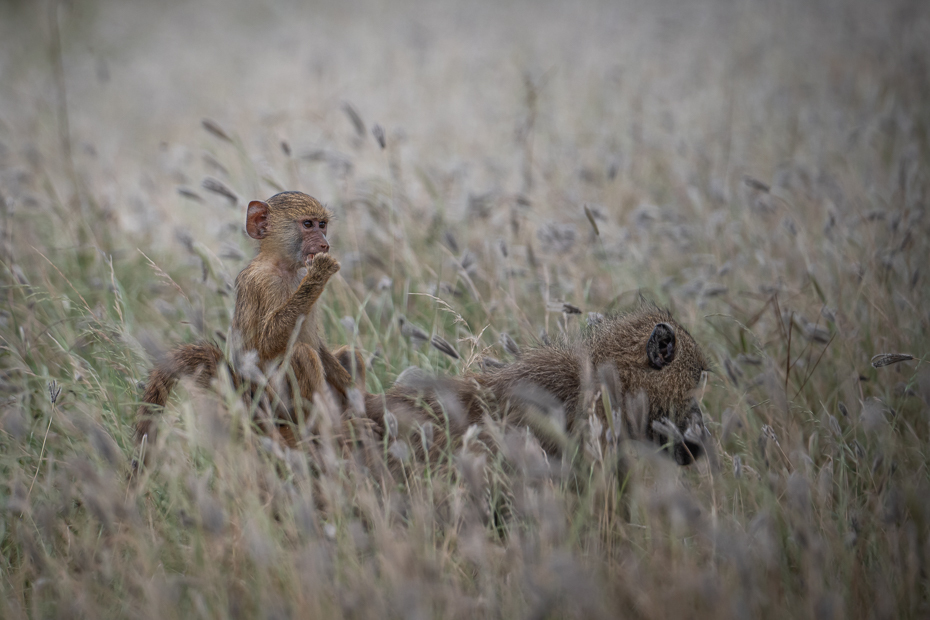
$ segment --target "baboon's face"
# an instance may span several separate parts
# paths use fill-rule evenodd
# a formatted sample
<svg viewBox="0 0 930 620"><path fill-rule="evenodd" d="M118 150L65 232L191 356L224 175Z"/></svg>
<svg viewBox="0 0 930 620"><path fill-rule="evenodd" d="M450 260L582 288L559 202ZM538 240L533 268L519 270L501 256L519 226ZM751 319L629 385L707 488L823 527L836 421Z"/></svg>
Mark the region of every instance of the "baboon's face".
<svg viewBox="0 0 930 620"><path fill-rule="evenodd" d="M683 413L676 416L668 416L660 415L665 412L658 412L661 417L657 420L658 424L650 426L647 430L647 435L654 441L667 447L679 465L689 465L703 454L703 442L707 433L703 421L702 413L697 399L693 398L683 407ZM677 434L668 430L660 422L666 417L670 420L677 420L674 424Z"/></svg>
<svg viewBox="0 0 930 620"><path fill-rule="evenodd" d="M254 201L249 204L246 223L246 230L251 237L262 241L262 251L278 257L286 262L289 260L295 268L304 264L318 254L328 252L330 246L326 238L332 213L311 196L298 192L283 192L273 196L266 202Z"/></svg>
<svg viewBox="0 0 930 620"><path fill-rule="evenodd" d="M622 390L630 397L644 395L647 412L639 430L649 439L666 446L679 464L688 465L700 456L706 432L698 399L699 393L708 364L703 354L690 334L672 319L668 312L649 307L630 314L609 320L591 340L596 364L611 363L616 367Z"/></svg>
<svg viewBox="0 0 930 620"><path fill-rule="evenodd" d="M644 380L652 384L648 391L655 395L650 405L650 423L647 428L647 436L669 448L678 464L688 465L701 455L706 432L698 399L698 393L706 367L705 358L688 332L673 322L658 322L646 341L646 354L649 368L644 371Z"/></svg>

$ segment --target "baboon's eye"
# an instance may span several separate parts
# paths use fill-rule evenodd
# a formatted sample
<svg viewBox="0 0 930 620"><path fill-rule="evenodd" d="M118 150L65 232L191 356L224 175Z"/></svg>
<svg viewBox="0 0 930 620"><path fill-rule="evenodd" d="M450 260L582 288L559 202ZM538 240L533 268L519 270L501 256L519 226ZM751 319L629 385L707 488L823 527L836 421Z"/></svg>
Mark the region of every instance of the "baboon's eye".
<svg viewBox="0 0 930 620"><path fill-rule="evenodd" d="M325 230L328 222L322 221L319 223L319 226L320 230Z"/></svg>
<svg viewBox="0 0 930 620"><path fill-rule="evenodd" d="M665 323L658 323L654 329L647 343L647 356L652 367L656 369L662 369L673 361L676 352L675 347L675 334L673 328L669 325Z"/></svg>
<svg viewBox="0 0 930 620"><path fill-rule="evenodd" d="M312 220L304 220L303 223L304 228L309 229L313 228L313 224Z"/></svg>

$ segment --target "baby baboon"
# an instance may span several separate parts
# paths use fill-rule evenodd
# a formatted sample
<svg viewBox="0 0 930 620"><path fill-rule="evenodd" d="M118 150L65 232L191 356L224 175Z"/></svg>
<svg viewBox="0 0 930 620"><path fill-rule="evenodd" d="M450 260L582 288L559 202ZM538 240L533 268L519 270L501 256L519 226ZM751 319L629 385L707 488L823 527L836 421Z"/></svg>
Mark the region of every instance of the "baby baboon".
<svg viewBox="0 0 930 620"><path fill-rule="evenodd" d="M549 452L558 449L532 412L552 412L564 414L565 427L569 432L593 405L598 416L606 418L603 399L591 399L599 389L608 389L612 410L623 410L624 431L668 445L678 464L687 465L700 455L706 430L695 394L709 363L689 333L671 318L669 312L645 303L635 311L604 318L586 330L578 342L546 345L524 351L517 361L503 367L461 377L430 381L410 381L392 388L384 395L369 395L366 400L367 415L384 428L385 406L400 426L412 428L427 421L444 428L447 419L450 437L460 437L471 424L480 424L484 412L503 415L517 424L529 424ZM435 445L441 445L443 432L439 431Z"/></svg>
<svg viewBox="0 0 930 620"><path fill-rule="evenodd" d="M252 201L247 208L246 229L250 237L261 241L259 253L236 278L236 300L230 340L232 362L230 370L236 386L243 382L243 363L256 364L261 372L270 373L287 353L295 382L289 383L290 393L309 400L328 384L343 407L347 405L347 393L355 379L359 386L364 387L364 365L359 354L344 347L332 353L321 339L316 302L330 277L341 267L328 252L327 227L332 214L315 199L301 192L284 192L271 197L267 202ZM201 386L208 386L216 375L218 365L224 362L224 353L211 342L177 346L152 372L137 417L136 440L154 442L155 422L154 417L166 403L171 390L181 376L193 376ZM293 443L292 434L284 432L285 438ZM278 394L286 399L291 394Z"/></svg>

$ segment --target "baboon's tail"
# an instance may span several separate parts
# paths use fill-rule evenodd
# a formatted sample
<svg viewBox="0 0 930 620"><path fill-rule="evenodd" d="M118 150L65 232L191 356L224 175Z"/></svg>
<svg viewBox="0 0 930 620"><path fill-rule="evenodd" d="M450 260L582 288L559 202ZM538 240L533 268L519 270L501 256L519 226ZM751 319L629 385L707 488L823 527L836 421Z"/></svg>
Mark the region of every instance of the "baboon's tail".
<svg viewBox="0 0 930 620"><path fill-rule="evenodd" d="M207 342L182 345L172 350L164 361L154 368L150 374L143 398L143 403L138 410L135 436L137 444L145 440L147 444L152 445L155 439L157 416L162 410L179 378L183 376L195 377L197 384L204 387L208 386L217 373L217 366L223 358L223 352L214 344Z"/></svg>

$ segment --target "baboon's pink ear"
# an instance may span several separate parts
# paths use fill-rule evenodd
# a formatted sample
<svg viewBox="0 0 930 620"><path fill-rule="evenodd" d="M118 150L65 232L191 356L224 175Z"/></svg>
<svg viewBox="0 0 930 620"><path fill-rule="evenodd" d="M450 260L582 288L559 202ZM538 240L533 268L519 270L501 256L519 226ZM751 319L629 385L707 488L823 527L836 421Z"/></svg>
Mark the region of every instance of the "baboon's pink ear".
<svg viewBox="0 0 930 620"><path fill-rule="evenodd" d="M247 212L246 229L249 236L255 239L262 239L267 235L268 217L270 209L268 205L261 201L253 201L249 203Z"/></svg>
<svg viewBox="0 0 930 620"><path fill-rule="evenodd" d="M647 355L651 366L656 369L662 369L673 361L676 353L676 342L674 330L671 326L665 323L659 323L655 327L647 343Z"/></svg>

